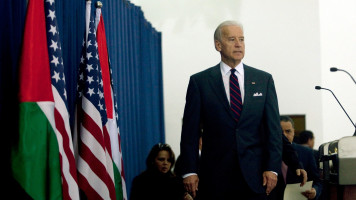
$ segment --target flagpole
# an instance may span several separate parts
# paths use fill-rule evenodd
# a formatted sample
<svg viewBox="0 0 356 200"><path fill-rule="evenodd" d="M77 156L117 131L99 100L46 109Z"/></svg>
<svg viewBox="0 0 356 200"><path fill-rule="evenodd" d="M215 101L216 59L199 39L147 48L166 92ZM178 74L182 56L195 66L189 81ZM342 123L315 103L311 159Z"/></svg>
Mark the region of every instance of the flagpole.
<svg viewBox="0 0 356 200"><path fill-rule="evenodd" d="M96 10L95 23L95 29L97 30L98 25L100 21L101 11L102 5L103 5L101 1L97 1L95 5L96 6Z"/></svg>
<svg viewBox="0 0 356 200"><path fill-rule="evenodd" d="M85 27L86 32L85 41L87 45L87 42L89 30L90 17L91 11L91 0L86 0L86 19L85 17L86 21L86 27Z"/></svg>

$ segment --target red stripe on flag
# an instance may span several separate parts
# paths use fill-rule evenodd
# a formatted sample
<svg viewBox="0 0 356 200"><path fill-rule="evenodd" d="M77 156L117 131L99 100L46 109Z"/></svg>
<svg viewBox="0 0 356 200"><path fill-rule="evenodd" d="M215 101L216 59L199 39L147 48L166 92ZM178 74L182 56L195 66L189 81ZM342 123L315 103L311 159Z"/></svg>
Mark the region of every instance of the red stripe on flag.
<svg viewBox="0 0 356 200"><path fill-rule="evenodd" d="M86 162L87 162L91 169L104 183L108 189L109 192L112 199L116 199L115 194L115 187L113 182L108 173L106 168L100 160L98 160L92 152L90 148L83 143L83 141L80 141L80 145L81 153L80 155L82 159ZM82 188L85 192L88 198L90 199L89 195L85 189L79 184L80 188ZM82 176L88 176L88 174L86 174ZM78 181L82 184L81 180Z"/></svg>
<svg viewBox="0 0 356 200"><path fill-rule="evenodd" d="M99 199L103 199L90 185L88 181L85 176L84 176L80 173L78 173L78 179L80 184L79 185L82 190L86 192L85 193L87 197L87 199L91 199L95 200Z"/></svg>
<svg viewBox="0 0 356 200"><path fill-rule="evenodd" d="M62 198L65 200L70 199L72 198L69 196L69 189L67 180L65 178L63 171L63 159L61 154L59 154L60 160L61 169L62 185L62 196L63 194Z"/></svg>
<svg viewBox="0 0 356 200"><path fill-rule="evenodd" d="M94 173L105 183L108 188L110 195L112 199L116 199L115 188L114 184L105 166L106 162L105 149L106 151L105 142L101 130L97 125L92 119L91 117L84 112L83 113L83 118L82 125L87 129L100 145L102 149L99 150L104 152L104 160L101 161L97 159L90 148L96 148L92 146L91 147L87 147L83 142L82 140L80 143L80 155L88 164ZM95 151L96 149L92 150Z"/></svg>
<svg viewBox="0 0 356 200"><path fill-rule="evenodd" d="M96 157L92 152L90 148L85 144L84 145L83 141L80 141L81 149L82 152L80 156L90 167L93 172L107 185L108 181L108 173L107 173L105 165L99 160Z"/></svg>
<svg viewBox="0 0 356 200"><path fill-rule="evenodd" d="M98 24L97 31L97 40L100 63L102 74L103 86L105 102L106 107L107 111L107 118L112 119L114 118L113 113L113 105L111 93L111 81L109 67L109 61L108 56L106 39L104 23L102 15L100 17L100 23Z"/></svg>
<svg viewBox="0 0 356 200"><path fill-rule="evenodd" d="M83 127L85 127L92 135L101 146L102 149L105 149L105 145L102 133L102 131L91 117L84 111L83 110L82 123Z"/></svg>
<svg viewBox="0 0 356 200"><path fill-rule="evenodd" d="M106 126L104 126L103 129L104 140L105 142L106 148L109 154L111 159L112 159L111 143L110 136L109 134Z"/></svg>
<svg viewBox="0 0 356 200"><path fill-rule="evenodd" d="M74 156L72 151L70 148L70 144L71 140L68 136L68 134L65 128L65 124L63 119L62 117L56 108L55 109L54 113L55 117L55 122L57 130L59 131L62 136L63 148L69 163L69 170L71 175L75 181L76 183L77 181L77 177L76 164Z"/></svg>
<svg viewBox="0 0 356 200"><path fill-rule="evenodd" d="M123 161L122 153L121 146L121 139L120 134L118 137L119 147L121 158L121 175L124 180L125 180L124 166Z"/></svg>

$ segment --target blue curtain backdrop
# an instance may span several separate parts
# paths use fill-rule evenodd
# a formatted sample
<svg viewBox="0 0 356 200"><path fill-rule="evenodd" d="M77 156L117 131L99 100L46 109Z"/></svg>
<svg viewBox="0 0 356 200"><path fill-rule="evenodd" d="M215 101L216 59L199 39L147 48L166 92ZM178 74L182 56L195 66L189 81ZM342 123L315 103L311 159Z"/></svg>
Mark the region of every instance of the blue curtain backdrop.
<svg viewBox="0 0 356 200"><path fill-rule="evenodd" d="M119 123L121 135L121 141L128 194L130 190L132 179L146 168L145 161L149 151L154 144L165 141L163 100L162 65L161 33L155 30L145 18L141 9L126 0L102 0L103 5L102 9L114 82L114 88L116 92L119 111ZM15 195L20 195L19 187L11 177L10 158L12 144L16 142L18 114L18 102L17 98L18 88L18 69L26 11L27 0L2 0L0 8L0 18L2 22L0 33L0 79L1 83L0 102L1 124L4 130L6 126L10 131L1 131L3 139L2 147L6 160L6 179L9 183L8 188L16 191ZM56 15L58 23L65 69L70 113L73 121L75 103L76 81L85 24L85 0L70 1L66 0L56 0ZM93 0L92 13L94 13L96 0Z"/></svg>

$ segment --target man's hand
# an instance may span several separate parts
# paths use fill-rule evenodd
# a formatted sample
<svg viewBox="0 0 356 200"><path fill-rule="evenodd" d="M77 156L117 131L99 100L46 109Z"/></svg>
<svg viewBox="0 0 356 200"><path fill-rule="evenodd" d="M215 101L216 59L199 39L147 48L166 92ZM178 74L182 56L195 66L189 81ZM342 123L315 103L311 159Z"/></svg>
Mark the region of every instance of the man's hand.
<svg viewBox="0 0 356 200"><path fill-rule="evenodd" d="M303 186L306 182L308 178L307 176L307 172L303 169L297 169L296 172L297 176L298 176L302 175L303 179L300 185L301 186Z"/></svg>
<svg viewBox="0 0 356 200"><path fill-rule="evenodd" d="M275 187L277 183L277 175L271 171L266 171L264 172L263 173L263 186L264 186L268 187L266 189L266 194L269 195L270 193Z"/></svg>
<svg viewBox="0 0 356 200"><path fill-rule="evenodd" d="M304 192L302 192L303 195L309 199L314 199L316 196L316 190L313 188L310 189L312 190L308 190Z"/></svg>
<svg viewBox="0 0 356 200"><path fill-rule="evenodd" d="M198 185L199 179L197 175L192 175L190 176L189 176L183 179L183 183L186 191L190 193L191 194L194 199L196 195L196 191L198 190Z"/></svg>

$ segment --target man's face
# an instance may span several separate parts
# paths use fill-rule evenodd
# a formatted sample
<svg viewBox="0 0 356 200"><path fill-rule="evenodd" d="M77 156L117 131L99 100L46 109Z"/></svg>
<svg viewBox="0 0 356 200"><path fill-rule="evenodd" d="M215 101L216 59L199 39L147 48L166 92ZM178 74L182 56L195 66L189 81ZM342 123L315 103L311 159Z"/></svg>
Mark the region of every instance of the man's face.
<svg viewBox="0 0 356 200"><path fill-rule="evenodd" d="M234 25L229 25L231 26L223 26L221 29L222 36L221 41L215 41L215 45L217 52L218 50L221 54L222 60L224 62L231 67L235 67L236 65L240 63L244 56L245 52L245 47L243 30L239 27Z"/></svg>
<svg viewBox="0 0 356 200"><path fill-rule="evenodd" d="M294 129L291 123L292 122L286 122L282 121L280 122L283 132L283 134L288 138L289 142L291 142L292 144L294 136L295 132L294 134Z"/></svg>

